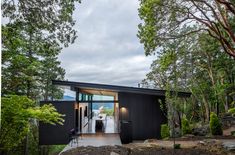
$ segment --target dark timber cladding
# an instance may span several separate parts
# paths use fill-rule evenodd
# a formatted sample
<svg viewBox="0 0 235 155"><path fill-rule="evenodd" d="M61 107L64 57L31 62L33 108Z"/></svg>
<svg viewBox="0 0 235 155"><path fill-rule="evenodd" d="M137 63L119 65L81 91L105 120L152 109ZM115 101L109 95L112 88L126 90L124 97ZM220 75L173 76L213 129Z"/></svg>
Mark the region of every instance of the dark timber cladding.
<svg viewBox="0 0 235 155"><path fill-rule="evenodd" d="M165 98L152 95L128 93L120 92L119 94L118 92L119 102L119 106L124 108L125 106L126 110L125 112L120 114L120 120L128 120L132 122L132 129L133 127L132 133L133 139L138 140L143 140L153 138L160 138L160 128L161 124L163 124L167 122L167 120L163 113L160 109L159 99L163 101L164 103L164 99Z"/></svg>
<svg viewBox="0 0 235 155"><path fill-rule="evenodd" d="M41 106L45 104L51 103L57 110L60 113L66 115L62 118L65 120L63 125L56 124L56 125L45 124L41 122L39 122L39 144L42 145L51 145L64 144L68 144L69 142L69 134L71 129L75 127L75 122L74 101L44 101L40 102L40 104Z"/></svg>
<svg viewBox="0 0 235 155"><path fill-rule="evenodd" d="M52 103L55 107L60 113L65 114L64 121L65 119L64 125L51 125L40 123L39 130L39 140L41 145L65 144L69 144L69 131L74 128L78 127L81 121L79 118L81 117L77 108L82 101L92 103L96 103L111 102L118 103L117 110L117 122L119 119L120 127L120 137L123 143L128 142L132 140L142 140L154 138L160 138L160 128L161 124L166 123L167 119L163 113L160 107L160 101L165 105L165 90L161 90L141 88L111 85L88 83L65 81L58 81L52 80L53 84L63 86L69 86L71 90L76 91L76 101L47 101L41 102L41 104ZM92 98L85 101L79 98L79 93L82 93L85 92L93 94L97 93L102 95L103 92L111 94L115 94L117 98L112 101L92 100ZM180 97L190 97L191 93L183 92L179 92L178 95ZM87 109L90 109L89 105Z"/></svg>

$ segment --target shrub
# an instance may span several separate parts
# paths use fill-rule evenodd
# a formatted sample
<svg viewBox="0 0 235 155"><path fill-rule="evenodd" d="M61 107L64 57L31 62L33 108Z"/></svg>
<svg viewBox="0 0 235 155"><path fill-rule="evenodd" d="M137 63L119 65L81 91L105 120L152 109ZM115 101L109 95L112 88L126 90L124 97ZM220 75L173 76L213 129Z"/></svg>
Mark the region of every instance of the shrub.
<svg viewBox="0 0 235 155"><path fill-rule="evenodd" d="M167 124L162 124L161 127L161 138L164 138L162 139L167 138L171 135L170 134L169 128Z"/></svg>
<svg viewBox="0 0 235 155"><path fill-rule="evenodd" d="M174 149L181 149L181 144L174 144Z"/></svg>
<svg viewBox="0 0 235 155"><path fill-rule="evenodd" d="M231 131L231 135L234 136L235 136L235 131Z"/></svg>
<svg viewBox="0 0 235 155"><path fill-rule="evenodd" d="M182 122L182 132L183 136L185 134L190 134L191 133L191 129L189 123L189 122L186 117L183 117Z"/></svg>
<svg viewBox="0 0 235 155"><path fill-rule="evenodd" d="M230 108L228 111L229 114L235 115L235 108Z"/></svg>
<svg viewBox="0 0 235 155"><path fill-rule="evenodd" d="M2 97L1 104L2 102L1 109L2 107L1 116L1 125L2 125L0 129L0 153L1 155L1 151L7 151L12 150L21 145L25 138L31 131L36 130L29 120L33 120L36 119L45 123L55 124L58 123L62 125L64 120L62 118L64 115L58 113L54 106L50 104L46 104L40 107L37 107L35 102L25 96L9 95L10 96ZM30 134L29 136L29 141L30 139Z"/></svg>
<svg viewBox="0 0 235 155"><path fill-rule="evenodd" d="M210 115L210 130L212 135L222 135L223 131L222 130L222 125L219 119L216 114L212 112Z"/></svg>

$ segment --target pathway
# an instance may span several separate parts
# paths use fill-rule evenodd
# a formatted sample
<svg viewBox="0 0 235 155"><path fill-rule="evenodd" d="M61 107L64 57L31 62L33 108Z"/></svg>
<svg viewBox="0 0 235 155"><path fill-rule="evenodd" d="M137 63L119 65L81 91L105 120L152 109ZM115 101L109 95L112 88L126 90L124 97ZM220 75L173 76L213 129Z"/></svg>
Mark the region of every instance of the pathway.
<svg viewBox="0 0 235 155"><path fill-rule="evenodd" d="M96 134L88 134L82 135L82 136L81 140L79 137L78 142L78 144L73 142L71 142L64 148L62 152L69 150L73 148L84 146L84 147L89 146L93 146L97 147L102 146L107 146L122 145L121 142L119 134L98 133Z"/></svg>

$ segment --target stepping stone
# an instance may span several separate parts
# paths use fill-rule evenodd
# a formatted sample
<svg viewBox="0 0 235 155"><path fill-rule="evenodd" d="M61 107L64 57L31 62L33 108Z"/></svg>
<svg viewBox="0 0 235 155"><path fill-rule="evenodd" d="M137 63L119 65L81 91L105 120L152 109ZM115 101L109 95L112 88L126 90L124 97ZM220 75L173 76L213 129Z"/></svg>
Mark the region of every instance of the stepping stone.
<svg viewBox="0 0 235 155"><path fill-rule="evenodd" d="M235 151L235 141L233 142L223 142L223 144L222 144L225 149L229 151Z"/></svg>

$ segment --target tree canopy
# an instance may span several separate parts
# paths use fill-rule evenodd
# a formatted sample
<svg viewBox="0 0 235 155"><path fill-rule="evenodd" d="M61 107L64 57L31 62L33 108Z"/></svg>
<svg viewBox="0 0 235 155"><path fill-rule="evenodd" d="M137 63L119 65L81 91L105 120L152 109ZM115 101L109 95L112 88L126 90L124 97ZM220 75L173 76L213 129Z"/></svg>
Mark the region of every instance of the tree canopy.
<svg viewBox="0 0 235 155"><path fill-rule="evenodd" d="M194 33L199 33L204 32L208 33L211 37L217 40L220 44L225 52L231 56L235 57L235 0L169 0L141 0L140 3L139 15L143 22L139 26L139 31L138 35L141 41L144 45L146 54L148 55L154 52L156 48L161 46L167 40L172 40L190 35Z"/></svg>
<svg viewBox="0 0 235 155"><path fill-rule="evenodd" d="M9 0L3 0L1 4L2 10L2 17L7 20L2 25L2 98L2 112L3 124L1 130L1 139L0 146L14 154L35 154L39 152L38 141L38 120L48 123L61 123L62 119L61 116L52 105L47 105L39 107L39 100L49 100L53 98L62 98L63 91L52 84L52 79L60 80L64 80L65 72L57 58L62 49L73 43L77 37L76 33L77 29L74 29L75 21L73 17L73 12L75 8L76 2L80 2L80 0ZM14 152L17 147L18 151ZM12 120L14 122L7 122ZM28 152L30 149L32 152Z"/></svg>
<svg viewBox="0 0 235 155"><path fill-rule="evenodd" d="M73 43L76 38L76 32L73 28L75 21L72 16L75 8L75 2L80 2L80 0L50 0L52 1L44 0L2 0L2 16L8 19L10 23L18 23L22 25L22 27L31 29L31 31L39 31L44 35L42 35L44 39L50 39L56 40L62 43L67 47L69 43Z"/></svg>
<svg viewBox="0 0 235 155"><path fill-rule="evenodd" d="M210 112L225 112L232 107L232 96L230 95L235 89L235 77L234 72L235 60L235 1L231 0L185 0L140 0L139 16L143 20L139 25L138 35L140 42L144 44L145 55L155 55L156 57L151 66L151 72L147 74L147 78L143 80L143 87L155 87L165 89L170 85L170 89L175 90L189 91L192 92L192 100L185 107L187 111L178 108L178 112L185 113L196 118L196 116L207 122L209 121L210 116Z"/></svg>

